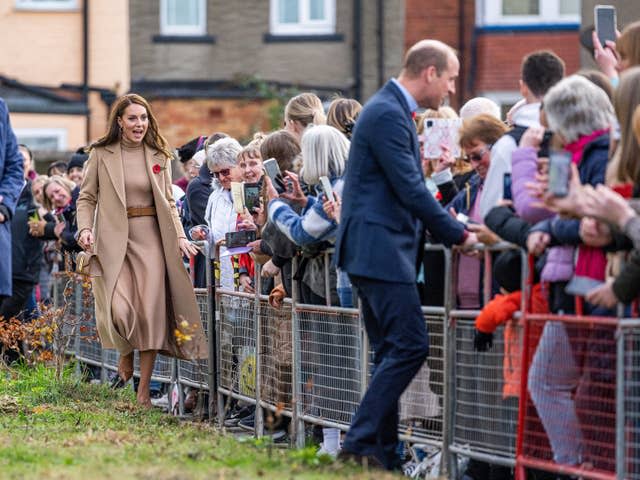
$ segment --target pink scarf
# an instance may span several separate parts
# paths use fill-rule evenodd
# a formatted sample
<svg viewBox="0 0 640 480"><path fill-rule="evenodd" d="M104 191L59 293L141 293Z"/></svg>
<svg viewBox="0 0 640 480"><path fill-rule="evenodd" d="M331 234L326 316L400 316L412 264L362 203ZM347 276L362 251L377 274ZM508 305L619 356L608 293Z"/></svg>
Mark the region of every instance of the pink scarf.
<svg viewBox="0 0 640 480"><path fill-rule="evenodd" d="M582 245L578 247L578 253L575 270L575 276L584 276L601 281L605 280L606 258L604 251L600 248ZM595 131L588 135L583 136L571 143L567 144L564 148L572 154L572 162L578 166L582 159L585 146L597 138L609 131L608 129L604 129Z"/></svg>

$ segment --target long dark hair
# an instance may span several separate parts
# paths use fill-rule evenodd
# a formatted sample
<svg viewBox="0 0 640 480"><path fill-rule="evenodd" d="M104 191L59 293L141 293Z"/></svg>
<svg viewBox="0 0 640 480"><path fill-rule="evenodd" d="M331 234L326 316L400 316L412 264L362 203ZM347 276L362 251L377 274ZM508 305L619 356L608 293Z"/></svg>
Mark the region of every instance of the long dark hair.
<svg viewBox="0 0 640 480"><path fill-rule="evenodd" d="M102 147L114 144L121 140L121 131L118 122L118 118L121 118L126 108L134 103L143 106L147 112L149 122L148 129L143 139L143 143L163 153L169 159L174 158L169 146L165 138L159 133L158 124L151 110L149 103L141 96L135 93L131 93L119 97L114 104L111 110L108 121L108 128L107 133L89 146L89 150L98 147Z"/></svg>

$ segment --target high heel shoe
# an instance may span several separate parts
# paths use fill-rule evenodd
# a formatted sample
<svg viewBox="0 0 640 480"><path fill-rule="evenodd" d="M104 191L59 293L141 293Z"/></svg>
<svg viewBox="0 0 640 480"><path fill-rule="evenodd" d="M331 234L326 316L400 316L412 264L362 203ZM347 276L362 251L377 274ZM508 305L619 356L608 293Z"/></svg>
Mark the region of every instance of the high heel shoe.
<svg viewBox="0 0 640 480"><path fill-rule="evenodd" d="M118 389L126 387L127 381L122 378L119 374L116 374L113 378L110 383L110 388L113 389Z"/></svg>

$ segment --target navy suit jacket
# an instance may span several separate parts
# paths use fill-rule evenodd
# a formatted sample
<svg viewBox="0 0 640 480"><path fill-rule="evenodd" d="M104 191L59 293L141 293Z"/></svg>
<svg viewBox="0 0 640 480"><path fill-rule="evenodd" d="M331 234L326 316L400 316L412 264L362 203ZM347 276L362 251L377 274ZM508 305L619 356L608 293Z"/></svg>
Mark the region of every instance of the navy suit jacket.
<svg viewBox="0 0 640 480"><path fill-rule="evenodd" d="M449 245L459 243L464 239L464 227L445 211L426 188L420 162L418 140L412 115L401 90L390 80L365 106L360 114L355 127L345 174L341 218L335 249L337 265L350 274L384 281L414 283L416 279L416 264L425 226L438 241Z"/></svg>

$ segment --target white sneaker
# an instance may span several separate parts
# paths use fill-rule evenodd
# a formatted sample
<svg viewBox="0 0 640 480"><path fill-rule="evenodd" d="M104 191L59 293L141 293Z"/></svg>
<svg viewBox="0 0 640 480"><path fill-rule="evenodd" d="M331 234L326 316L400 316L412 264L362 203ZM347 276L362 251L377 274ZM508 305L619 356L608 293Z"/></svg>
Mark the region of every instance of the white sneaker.
<svg viewBox="0 0 640 480"><path fill-rule="evenodd" d="M324 443L321 443L319 448L316 454L318 456L327 455L334 459L336 459L341 449L341 448L336 449L338 450L332 450L326 449Z"/></svg>

